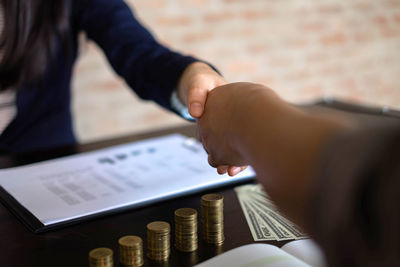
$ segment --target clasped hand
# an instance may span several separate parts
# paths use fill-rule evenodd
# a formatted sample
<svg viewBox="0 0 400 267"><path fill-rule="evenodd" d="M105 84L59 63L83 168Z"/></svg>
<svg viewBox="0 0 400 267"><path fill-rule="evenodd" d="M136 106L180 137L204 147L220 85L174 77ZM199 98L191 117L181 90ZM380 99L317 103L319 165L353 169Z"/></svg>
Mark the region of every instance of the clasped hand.
<svg viewBox="0 0 400 267"><path fill-rule="evenodd" d="M178 85L178 94L183 103L188 106L189 112L193 118L198 119L198 126L203 125L202 129L199 126L199 138L203 143L205 149L209 155L209 162L211 166L216 167L219 174L227 173L232 176L247 168L241 164L237 165L234 164L241 162L237 160L233 161L227 159L232 157L233 153L229 153L227 146L223 146L224 137L224 132L229 130L223 127L224 123L223 115L221 111L229 112L225 103L219 103L224 101L224 97L214 96L209 102L208 95L214 95L213 89L221 87L227 83L221 76L205 63L197 62L188 66L182 75ZM216 161L216 152L222 153L228 157L221 157L221 160ZM206 115L204 112L206 99L210 110ZM214 130L214 126L219 126L218 129ZM225 90L229 91L231 89L226 87ZM222 94L218 92L217 95Z"/></svg>

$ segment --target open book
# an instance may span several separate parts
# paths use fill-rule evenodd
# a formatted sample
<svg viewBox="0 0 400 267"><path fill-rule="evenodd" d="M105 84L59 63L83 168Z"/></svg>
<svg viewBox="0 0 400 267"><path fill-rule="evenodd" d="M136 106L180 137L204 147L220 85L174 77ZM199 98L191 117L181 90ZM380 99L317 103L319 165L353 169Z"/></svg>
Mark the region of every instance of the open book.
<svg viewBox="0 0 400 267"><path fill-rule="evenodd" d="M322 267L326 266L323 254L319 247L310 239L303 239L290 242L279 248L273 245L265 244L252 244L246 245L236 248L214 257L200 264L196 265L196 267L218 267L222 266L237 267L262 267L266 266L271 267L298 267L309 266Z"/></svg>

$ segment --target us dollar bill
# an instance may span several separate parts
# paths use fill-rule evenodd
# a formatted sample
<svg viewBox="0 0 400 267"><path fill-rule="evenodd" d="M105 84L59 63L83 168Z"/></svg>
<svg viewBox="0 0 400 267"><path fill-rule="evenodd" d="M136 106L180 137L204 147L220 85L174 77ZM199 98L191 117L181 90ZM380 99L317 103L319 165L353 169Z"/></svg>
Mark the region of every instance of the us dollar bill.
<svg viewBox="0 0 400 267"><path fill-rule="evenodd" d="M245 202L249 207L256 215L259 219L259 220L263 225L267 225L272 231L272 232L276 239L274 239L280 241L285 240L289 240L294 239L294 236L292 235L287 231L281 225L277 223L273 220L265 213L261 210L256 207L253 203L247 199L247 202L245 199Z"/></svg>
<svg viewBox="0 0 400 267"><path fill-rule="evenodd" d="M268 226L264 225L256 215L252 209L251 211L251 209L245 201L243 197L239 197L239 202L249 226L250 230L255 241L267 241L276 240L276 236L273 235L271 230Z"/></svg>
<svg viewBox="0 0 400 267"><path fill-rule="evenodd" d="M252 185L245 185L237 187L235 189L238 198L251 232L255 241L282 240L302 239L308 237L305 233L301 231L299 227L283 216L282 216L277 208L264 191L261 185Z"/></svg>
<svg viewBox="0 0 400 267"><path fill-rule="evenodd" d="M271 219L273 221L281 226L287 231L296 239L300 239L307 238L307 236L299 227L283 216L282 215L267 208L263 203L256 199L253 200L253 205L262 212L267 214Z"/></svg>

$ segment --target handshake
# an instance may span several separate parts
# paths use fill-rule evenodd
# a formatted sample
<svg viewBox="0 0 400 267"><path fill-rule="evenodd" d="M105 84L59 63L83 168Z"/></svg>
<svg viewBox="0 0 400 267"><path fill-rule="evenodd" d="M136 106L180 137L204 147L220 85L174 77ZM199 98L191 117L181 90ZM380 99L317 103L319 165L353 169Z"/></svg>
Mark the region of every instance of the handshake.
<svg viewBox="0 0 400 267"><path fill-rule="evenodd" d="M275 101L279 99L273 91L266 87L258 84L246 83L235 83L229 84L216 72L204 63L197 62L190 65L184 72L178 85L178 94L183 101L188 107L190 115L197 119L198 131L198 136L209 156L208 159L210 165L217 168L219 174L228 173L231 177L244 170L250 164L241 147L247 143L243 141L248 137L252 138L253 131L261 130L257 127L262 125L262 120L255 123L258 125L251 125L252 118L257 116L252 113L264 111L257 110L256 103L262 100L258 98L265 96L267 101Z"/></svg>
<svg viewBox="0 0 400 267"><path fill-rule="evenodd" d="M238 143L234 140L236 135L244 130L245 124L241 120L246 120L246 116L248 109L245 103L252 104L248 101L249 95L254 89L266 91L272 94L271 90L263 86L249 83L237 83L229 84L216 72L206 64L199 62L191 64L182 75L178 85L178 94L183 101L188 107L190 115L197 119L198 129L198 136L209 156L208 159L210 165L217 168L218 174L223 174L228 173L231 177L244 170L248 164L238 149Z"/></svg>
<svg viewBox="0 0 400 267"><path fill-rule="evenodd" d="M247 165L251 165L255 171L258 179L266 189L276 189L268 192L271 196L275 194L278 196L285 195L290 191L306 193L310 187L311 179L321 157L321 152L334 136L354 130L357 124L334 113L314 113L292 105L283 100L272 90L265 86L258 84L241 82L228 84L220 75L204 63L193 63L184 72L178 85L178 93L188 107L191 115L197 119L198 129L198 136L208 154L209 165L217 168L219 174L227 173L232 176L245 169Z"/></svg>
<svg viewBox="0 0 400 267"><path fill-rule="evenodd" d="M257 180L280 211L284 215L315 239L321 245L330 266L349 265L357 266L374 265L381 266L383 262L399 266L399 213L393 203L399 203L399 155L400 125L398 119L370 119L367 124L362 118L327 109L318 112L292 105L282 100L274 91L260 84L246 83L237 83L227 84L222 78L203 94L197 94L200 90L190 90L188 101L190 114L197 118L199 138L208 154L209 165L217 168L219 173L236 174L250 164L255 171ZM197 96L204 102L191 103ZM343 237L350 241L343 247Z"/></svg>
<svg viewBox="0 0 400 267"><path fill-rule="evenodd" d="M219 174L227 173L231 176L235 175L250 165L255 170L258 181L263 185L269 195L282 210L294 221L301 225L305 225L303 214L308 202L309 192L313 185L313 177L320 166L320 160L325 148L335 136L345 134L353 131L358 125L347 118L334 113L313 113L305 109L291 105L283 100L272 90L265 86L258 84L241 82L228 84L221 76L204 63L199 63L197 70L191 69L196 63L186 69L178 86L180 98L186 99L185 103L189 108L189 113L197 119L198 131L198 136L208 154L209 165L217 168Z"/></svg>

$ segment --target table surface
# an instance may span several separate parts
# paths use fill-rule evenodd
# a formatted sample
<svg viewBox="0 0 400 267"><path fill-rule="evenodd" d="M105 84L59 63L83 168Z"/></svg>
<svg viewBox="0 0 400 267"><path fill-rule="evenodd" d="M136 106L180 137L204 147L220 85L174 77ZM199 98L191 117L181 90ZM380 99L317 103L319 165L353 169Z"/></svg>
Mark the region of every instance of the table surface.
<svg viewBox="0 0 400 267"><path fill-rule="evenodd" d="M143 238L144 244L144 250L146 250L146 225L150 222L158 220L168 221L173 226L173 214L176 209L184 207L193 208L200 212L200 197L206 192L181 197L147 206L95 219L60 229L38 234L32 233L8 210L0 203L0 266L59 266L88 266L88 254L91 249L99 247L108 247L114 250L114 266L120 266L118 259L118 238L127 235L137 235ZM168 261L162 264L152 261L145 257L145 266L191 266L230 249L254 242L253 238L233 188L237 185L233 185L208 191L206 193L215 192L224 195L225 241L222 246L209 246L199 239L199 247L197 251L190 253L179 252L173 246L174 227L171 227L171 255ZM88 151L139 140L174 133L179 133L189 136L195 136L195 126L185 126L180 128L168 129L155 132L124 137L94 143L38 152L15 158L0 155L0 169ZM374 123L385 120L394 120L399 121L400 112L387 110L383 114L381 109L368 108L351 105L340 102L316 103L305 108L315 112L335 112L353 117L361 123ZM285 242L272 241L267 243L282 246Z"/></svg>
<svg viewBox="0 0 400 267"><path fill-rule="evenodd" d="M120 266L118 259L118 238L127 235L137 235L143 238L144 244L144 253L146 249L146 225L150 222L160 220L169 222L173 226L173 214L176 209L184 207L194 208L200 213L200 198L205 192L200 193L165 201L148 206L98 218L63 228L39 234L32 233L6 208L0 203L0 266L88 266L88 254L91 249L99 247L108 247L114 250L114 266ZM232 186L206 191L218 193L224 195L225 241L222 246L213 246L204 243L199 236L199 249L193 253L178 252L173 245L175 227L171 227L171 255L168 262L162 264L152 261L145 257L145 266L191 266L230 249L254 242L250 231L238 201ZM88 151L119 144L172 133L180 133L190 136L195 136L195 126L186 126L178 128L171 129L88 144L62 148L50 151L45 151L17 158L0 157L0 168L25 164L62 156ZM280 246L285 242L268 242Z"/></svg>

